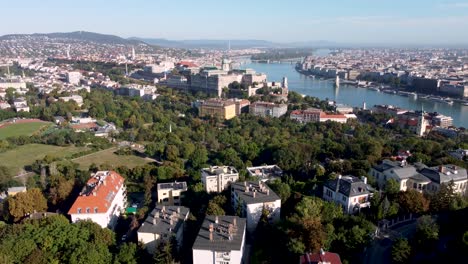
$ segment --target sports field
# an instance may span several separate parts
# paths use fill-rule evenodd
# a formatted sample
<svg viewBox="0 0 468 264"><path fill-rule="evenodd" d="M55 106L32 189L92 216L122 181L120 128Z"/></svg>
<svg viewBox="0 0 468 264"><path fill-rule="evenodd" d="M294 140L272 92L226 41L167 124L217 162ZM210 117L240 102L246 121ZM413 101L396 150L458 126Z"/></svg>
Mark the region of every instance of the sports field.
<svg viewBox="0 0 468 264"><path fill-rule="evenodd" d="M96 165L107 164L115 168L119 166L127 166L128 168L132 168L146 164L152 161L147 159L132 155L118 155L114 154L117 148L111 148L105 150L96 152L91 154L74 159L72 161L79 164L81 169L85 170L88 169L91 164L95 163Z"/></svg>
<svg viewBox="0 0 468 264"><path fill-rule="evenodd" d="M38 121L28 120L19 120L15 123L5 123L1 125L0 126L0 140L10 137L17 136L23 136L21 135L28 136L33 135L34 133L44 127L50 126L52 124L49 122Z"/></svg>
<svg viewBox="0 0 468 264"><path fill-rule="evenodd" d="M75 153L82 152L88 149L85 147L74 147L76 146L61 147L49 145L37 144L30 144L26 145L20 146L14 149L6 151L7 152L0 153L0 158L1 164L9 168L12 173L16 173L27 165L31 165L35 160L42 159L47 155L58 157L66 157L71 155Z"/></svg>

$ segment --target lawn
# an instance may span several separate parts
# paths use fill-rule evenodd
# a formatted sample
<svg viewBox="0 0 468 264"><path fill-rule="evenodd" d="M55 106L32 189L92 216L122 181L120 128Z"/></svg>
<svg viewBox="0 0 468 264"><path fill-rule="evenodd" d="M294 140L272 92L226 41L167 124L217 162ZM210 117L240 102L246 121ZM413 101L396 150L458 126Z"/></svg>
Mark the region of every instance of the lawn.
<svg viewBox="0 0 468 264"><path fill-rule="evenodd" d="M89 169L89 167L93 162L97 165L107 164L113 167L124 166L131 168L138 166L144 165L152 161L136 156L132 155L118 155L114 154L117 148L111 148L105 150L94 153L81 157L71 160L74 162L79 164L81 169Z"/></svg>
<svg viewBox="0 0 468 264"><path fill-rule="evenodd" d="M30 123L26 123L12 124L2 128L0 128L0 140L10 137L17 136L25 135L26 136L30 136L43 127L48 126L52 123L42 122L32 122Z"/></svg>
<svg viewBox="0 0 468 264"><path fill-rule="evenodd" d="M36 160L44 158L46 155L50 155L58 157L66 157L71 155L75 153L82 152L88 149L85 147L74 147L76 146L61 147L49 145L37 144L27 144L8 151L0 153L0 165L3 165L7 167L13 172L17 172L25 166L30 165Z"/></svg>

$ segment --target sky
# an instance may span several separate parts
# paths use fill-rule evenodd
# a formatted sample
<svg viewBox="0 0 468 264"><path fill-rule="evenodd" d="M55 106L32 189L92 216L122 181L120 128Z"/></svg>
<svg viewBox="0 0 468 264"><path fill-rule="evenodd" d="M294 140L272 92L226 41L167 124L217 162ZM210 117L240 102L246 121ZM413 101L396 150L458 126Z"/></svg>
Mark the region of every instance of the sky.
<svg viewBox="0 0 468 264"><path fill-rule="evenodd" d="M259 39L285 43L323 40L341 43L437 44L468 44L468 0L297 0L123 0L15 0L0 0L2 11L0 34L68 32L81 30L130 37L163 38L175 40L192 39Z"/></svg>

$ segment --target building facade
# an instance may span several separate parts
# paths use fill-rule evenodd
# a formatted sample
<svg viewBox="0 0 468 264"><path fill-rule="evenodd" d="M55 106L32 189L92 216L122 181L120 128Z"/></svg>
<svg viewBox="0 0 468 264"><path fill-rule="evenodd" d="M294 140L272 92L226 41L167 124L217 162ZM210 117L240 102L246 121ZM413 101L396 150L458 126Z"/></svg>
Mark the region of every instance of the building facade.
<svg viewBox="0 0 468 264"><path fill-rule="evenodd" d="M73 204L68 213L71 217L72 222L74 223L81 220L90 220L98 224L104 228L114 228L121 213L125 209L127 202L126 191L126 187L124 183L124 178L114 171L98 171L92 175Z"/></svg>
<svg viewBox="0 0 468 264"><path fill-rule="evenodd" d="M287 110L287 105L285 104L278 104L267 102L255 102L250 105L249 110L250 114L257 116L265 117L269 116L270 117L276 117L278 118L286 114Z"/></svg>
<svg viewBox="0 0 468 264"><path fill-rule="evenodd" d="M247 230L252 233L256 228L264 210L268 212L267 218L271 222L276 222L280 220L281 202L281 198L275 193L263 182L259 181L260 182L237 182L231 184L231 196L232 206L234 211L239 211L242 217L246 217L247 225Z"/></svg>
<svg viewBox="0 0 468 264"><path fill-rule="evenodd" d="M372 188L367 184L367 180L366 176L361 179L357 177L353 176L340 176L336 179L327 181L324 185L323 190L323 199L327 201L332 201L340 205L345 213L350 214L358 213L362 208L370 207L370 200Z"/></svg>
<svg viewBox="0 0 468 264"><path fill-rule="evenodd" d="M200 117L217 117L228 120L233 118L237 115L236 108L236 103L230 100L216 99L210 99L199 103L198 109Z"/></svg>
<svg viewBox="0 0 468 264"><path fill-rule="evenodd" d="M234 167L230 166L211 166L208 168L203 168L200 173L202 174L201 179L206 191L209 193L214 192L221 192L229 187L229 184L235 182L239 179L239 173Z"/></svg>
<svg viewBox="0 0 468 264"><path fill-rule="evenodd" d="M187 191L187 183L185 182L174 182L172 183L161 183L157 184L157 192L158 204L167 205L181 205L181 200L183 197L183 193Z"/></svg>

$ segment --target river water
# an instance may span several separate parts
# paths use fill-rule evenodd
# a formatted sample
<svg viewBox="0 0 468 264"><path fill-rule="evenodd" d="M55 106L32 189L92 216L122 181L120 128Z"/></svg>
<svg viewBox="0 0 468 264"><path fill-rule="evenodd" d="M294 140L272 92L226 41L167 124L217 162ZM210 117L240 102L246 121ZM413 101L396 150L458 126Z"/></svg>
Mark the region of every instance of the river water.
<svg viewBox="0 0 468 264"><path fill-rule="evenodd" d="M456 102L452 105L423 99L418 99L412 96L406 97L398 95L385 93L363 88L347 85L340 85L340 87L334 87L335 80L325 80L304 75L297 72L294 64L277 64L247 63L240 66L244 69L249 68L267 74L269 81L281 81L283 77L288 77L289 90L303 94L319 98L323 100L327 99L355 107L362 107L365 101L368 109L376 105L383 104L397 106L405 109L414 110L418 110L423 109L428 112L437 112L452 117L455 126L468 128L468 107Z"/></svg>

